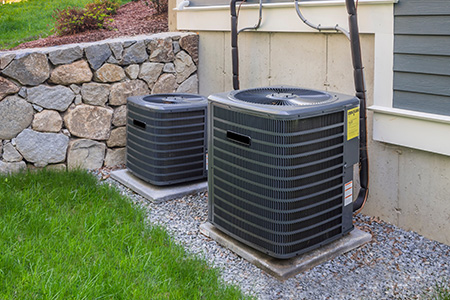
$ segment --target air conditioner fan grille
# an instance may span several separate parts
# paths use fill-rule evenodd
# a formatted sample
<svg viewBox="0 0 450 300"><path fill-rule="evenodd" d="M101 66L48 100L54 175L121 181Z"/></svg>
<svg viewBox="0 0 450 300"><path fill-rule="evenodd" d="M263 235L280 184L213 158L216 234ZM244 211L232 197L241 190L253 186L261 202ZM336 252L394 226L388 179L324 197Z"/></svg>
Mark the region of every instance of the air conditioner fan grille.
<svg viewBox="0 0 450 300"><path fill-rule="evenodd" d="M191 103L197 101L204 101L204 97L200 96L201 95L185 94L153 94L155 95L150 95L143 97L143 100L150 103L155 104L169 104L167 105L186 104Z"/></svg>
<svg viewBox="0 0 450 300"><path fill-rule="evenodd" d="M264 88L257 88L231 92L230 95L231 99L258 104L280 106L310 106L319 105L336 101L338 97L326 92L300 88L278 87L266 87Z"/></svg>

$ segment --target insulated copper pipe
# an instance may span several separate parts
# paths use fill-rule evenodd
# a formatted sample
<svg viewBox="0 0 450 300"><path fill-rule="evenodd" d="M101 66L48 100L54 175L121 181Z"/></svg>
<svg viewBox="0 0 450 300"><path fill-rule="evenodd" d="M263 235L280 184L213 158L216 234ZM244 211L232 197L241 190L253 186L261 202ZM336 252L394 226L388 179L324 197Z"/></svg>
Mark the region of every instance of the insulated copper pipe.
<svg viewBox="0 0 450 300"><path fill-rule="evenodd" d="M360 168L359 172L360 182L360 191L357 198L354 202L353 207L353 212L359 212L367 201L369 190L369 167L367 145L367 124L366 101L366 92L361 50L356 8L354 0L346 0L346 6L349 17L349 28L351 48L353 68L354 68L354 80L356 95L360 101L360 160L359 164Z"/></svg>
<svg viewBox="0 0 450 300"><path fill-rule="evenodd" d="M239 80L239 68L238 45L238 36L237 23L236 4L237 0L231 0L230 4L231 20L231 36L232 58L232 63L233 85L233 89L237 91L240 87Z"/></svg>
<svg viewBox="0 0 450 300"><path fill-rule="evenodd" d="M231 22L231 36L232 58L232 63L233 85L233 89L236 90L240 89L239 76L239 66L238 43L238 34L246 30L254 30L258 29L261 23L262 19L262 0L260 0L259 5L259 18L257 24L252 27L247 27L242 29L238 31L237 27L238 19L236 9L236 4L237 0L231 0L230 4Z"/></svg>

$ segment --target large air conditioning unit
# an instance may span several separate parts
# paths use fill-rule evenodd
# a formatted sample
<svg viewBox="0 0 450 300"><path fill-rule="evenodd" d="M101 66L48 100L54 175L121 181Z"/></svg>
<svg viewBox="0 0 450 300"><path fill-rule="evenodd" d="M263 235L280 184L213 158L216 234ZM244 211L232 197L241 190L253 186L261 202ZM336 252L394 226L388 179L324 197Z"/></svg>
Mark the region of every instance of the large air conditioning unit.
<svg viewBox="0 0 450 300"><path fill-rule="evenodd" d="M127 103L127 144L126 165L129 171L146 182L159 186L168 185L203 179L207 176L206 163L207 131L206 127L207 107L207 99L198 95L177 93L179 94L158 94L142 96L129 97Z"/></svg>
<svg viewBox="0 0 450 300"><path fill-rule="evenodd" d="M209 96L208 119L209 137L209 221L220 230L245 244L276 258L290 258L331 242L352 230L352 204L353 166L359 160L359 100L355 97L334 93L291 87L277 86L241 90Z"/></svg>

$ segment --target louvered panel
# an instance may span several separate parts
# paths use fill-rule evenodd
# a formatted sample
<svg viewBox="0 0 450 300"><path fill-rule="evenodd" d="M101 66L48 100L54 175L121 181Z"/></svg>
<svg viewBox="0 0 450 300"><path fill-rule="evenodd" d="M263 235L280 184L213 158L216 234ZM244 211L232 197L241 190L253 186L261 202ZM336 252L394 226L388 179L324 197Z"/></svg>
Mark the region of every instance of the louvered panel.
<svg viewBox="0 0 450 300"><path fill-rule="evenodd" d="M206 163L205 159L206 143L206 114L207 102L204 98L194 95L187 95L191 98L180 97L180 103L170 94L163 97L170 97L170 101L161 101L157 99L158 95L128 98L127 107L127 168L134 174L144 180L155 185L166 185L206 178ZM172 94L177 96L184 94Z"/></svg>
<svg viewBox="0 0 450 300"><path fill-rule="evenodd" d="M247 109L233 108L229 101L223 106L215 103L221 99L210 99L210 141L210 177L209 184L210 221L220 229L235 238L272 256L280 258L288 258L302 253L338 238L351 229L343 227L343 191L346 163L344 150L346 146L346 110L343 106L325 113L318 109L319 113L291 116L287 113L270 115L259 113L259 107L255 107L256 114Z"/></svg>

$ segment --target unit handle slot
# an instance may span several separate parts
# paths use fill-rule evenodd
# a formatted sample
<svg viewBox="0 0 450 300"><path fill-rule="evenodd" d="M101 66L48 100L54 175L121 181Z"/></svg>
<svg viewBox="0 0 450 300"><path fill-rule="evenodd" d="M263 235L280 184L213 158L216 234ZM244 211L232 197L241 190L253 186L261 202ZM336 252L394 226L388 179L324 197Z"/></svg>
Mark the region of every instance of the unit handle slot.
<svg viewBox="0 0 450 300"><path fill-rule="evenodd" d="M228 130L226 136L228 139L243 145L250 146L251 142L251 137L244 135L231 131Z"/></svg>
<svg viewBox="0 0 450 300"><path fill-rule="evenodd" d="M146 126L147 125L143 122L137 120L133 120L133 125L141 129L145 130Z"/></svg>

